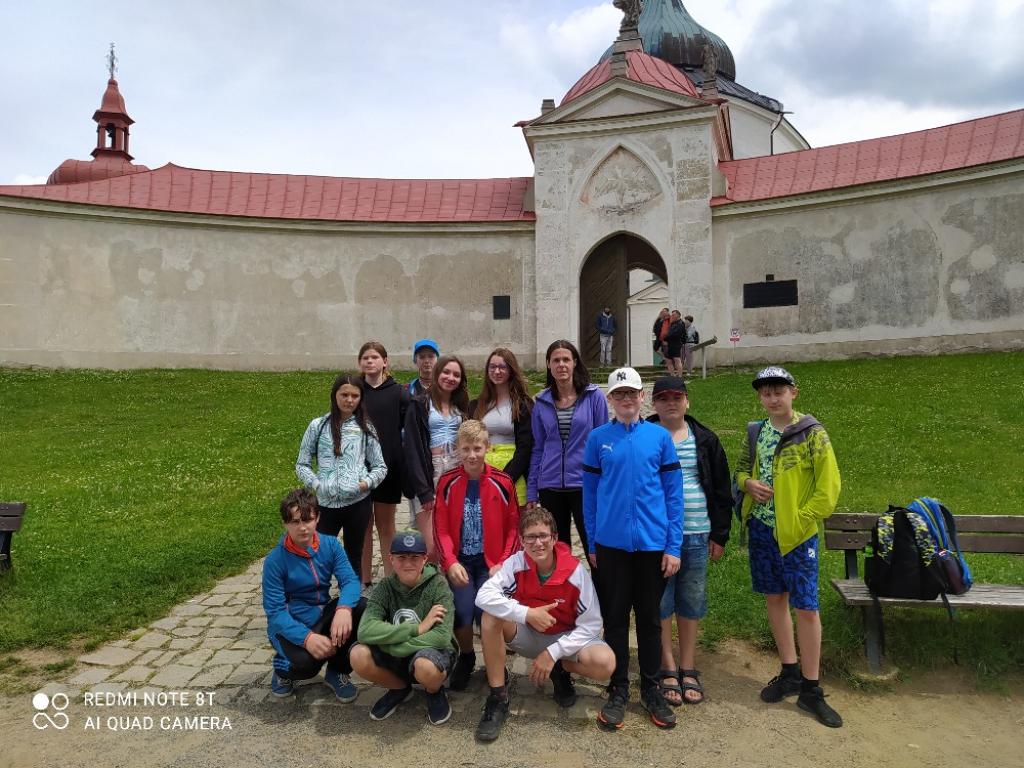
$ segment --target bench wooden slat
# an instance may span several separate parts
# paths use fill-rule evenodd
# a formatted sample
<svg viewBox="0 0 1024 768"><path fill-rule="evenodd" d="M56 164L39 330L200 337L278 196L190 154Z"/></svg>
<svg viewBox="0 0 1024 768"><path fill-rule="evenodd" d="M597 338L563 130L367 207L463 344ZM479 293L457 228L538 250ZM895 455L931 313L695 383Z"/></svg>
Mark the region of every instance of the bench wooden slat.
<svg viewBox="0 0 1024 768"><path fill-rule="evenodd" d="M962 551L970 553L999 553L1024 554L1024 536L1006 535L959 534L958 539ZM825 532L825 544L828 549L839 550L862 550L871 543L871 532L830 531Z"/></svg>
<svg viewBox="0 0 1024 768"><path fill-rule="evenodd" d="M976 583L969 592L961 596L951 595L947 596L951 606L965 608L986 608L1008 610L1024 610L1024 592L1019 585L982 584ZM847 604L857 606L869 606L873 604L873 600L864 582L858 579L831 579L832 585ZM901 598L880 597L879 601L882 606L907 607L945 607L941 599L929 601Z"/></svg>
<svg viewBox="0 0 1024 768"><path fill-rule="evenodd" d="M20 530L23 518L26 508L26 504L21 502L0 502L0 531L8 532L12 532Z"/></svg>
<svg viewBox="0 0 1024 768"><path fill-rule="evenodd" d="M963 532L972 533L979 533L983 532L992 533L1024 534L1024 515L964 515L960 516L954 515L957 524L958 534Z"/></svg>
<svg viewBox="0 0 1024 768"><path fill-rule="evenodd" d="M999 553L1024 554L1024 536L1018 536L966 534L958 534L958 540L962 551L970 553Z"/></svg>
<svg viewBox="0 0 1024 768"><path fill-rule="evenodd" d="M827 548L833 550L862 550L871 543L871 532L859 532L839 531L825 530L825 543Z"/></svg>
<svg viewBox="0 0 1024 768"><path fill-rule="evenodd" d="M1024 515L953 515L957 525L958 533L993 533L1024 534ZM826 531L871 531L879 515L871 513L836 513L825 520Z"/></svg>
<svg viewBox="0 0 1024 768"><path fill-rule="evenodd" d="M835 530L842 531L870 531L874 526L879 514L861 513L836 513L825 519L825 527L827 531Z"/></svg>

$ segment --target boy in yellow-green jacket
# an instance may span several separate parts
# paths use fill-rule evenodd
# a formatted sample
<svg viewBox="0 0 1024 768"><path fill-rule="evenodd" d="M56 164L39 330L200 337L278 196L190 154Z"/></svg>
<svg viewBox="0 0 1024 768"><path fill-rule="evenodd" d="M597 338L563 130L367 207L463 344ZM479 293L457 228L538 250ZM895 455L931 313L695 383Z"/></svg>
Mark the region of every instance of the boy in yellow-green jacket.
<svg viewBox="0 0 1024 768"><path fill-rule="evenodd" d="M827 727L841 727L843 718L827 704L819 680L821 632L818 598L818 522L833 513L840 491L840 473L827 432L814 417L793 411L793 402L799 393L793 376L782 367L771 366L760 371L752 383L768 415L756 432L756 444L751 451L749 429L737 465L736 484L745 494L742 511L749 535L749 559L753 590L765 594L768 617L782 665L781 672L761 690L761 699L771 704L798 693L798 707L815 715ZM790 606L796 612L796 634L802 659L798 663Z"/></svg>

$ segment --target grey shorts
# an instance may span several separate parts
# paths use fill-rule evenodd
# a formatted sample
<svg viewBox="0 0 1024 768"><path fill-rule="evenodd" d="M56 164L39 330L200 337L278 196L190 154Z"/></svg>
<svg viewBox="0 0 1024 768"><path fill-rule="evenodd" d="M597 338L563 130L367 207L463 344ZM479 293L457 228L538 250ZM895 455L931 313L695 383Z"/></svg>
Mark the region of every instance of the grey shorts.
<svg viewBox="0 0 1024 768"><path fill-rule="evenodd" d="M525 658L534 659L550 646L570 632L547 634L538 632L528 625L518 625L516 635L506 644L509 650ZM585 648L596 644L605 645L603 641L595 638L586 644ZM578 653L571 656L562 657L565 661L578 662Z"/></svg>

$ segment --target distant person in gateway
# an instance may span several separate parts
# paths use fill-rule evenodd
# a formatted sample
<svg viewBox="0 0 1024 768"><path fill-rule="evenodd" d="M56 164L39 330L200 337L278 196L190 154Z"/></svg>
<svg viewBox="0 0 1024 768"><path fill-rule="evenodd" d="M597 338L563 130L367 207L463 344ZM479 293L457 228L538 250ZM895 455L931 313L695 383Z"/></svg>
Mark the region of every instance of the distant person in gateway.
<svg viewBox="0 0 1024 768"><path fill-rule="evenodd" d="M617 328L616 320L613 314L610 306L605 306L602 313L597 317L596 326L600 340L600 363L603 365L612 365L612 354L614 338Z"/></svg>

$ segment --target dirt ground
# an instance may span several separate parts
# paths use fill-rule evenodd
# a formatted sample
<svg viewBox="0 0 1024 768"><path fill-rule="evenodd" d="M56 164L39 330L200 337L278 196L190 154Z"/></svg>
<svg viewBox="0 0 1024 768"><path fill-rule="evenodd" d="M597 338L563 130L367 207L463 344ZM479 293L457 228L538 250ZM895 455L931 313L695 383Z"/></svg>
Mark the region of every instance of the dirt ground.
<svg viewBox="0 0 1024 768"><path fill-rule="evenodd" d="M830 701L846 720L839 730L825 729L796 707L794 700L767 706L757 698L759 687L775 672L775 659L735 642L699 659L709 699L702 705L679 708L680 725L672 732L658 732L633 702L623 731L610 734L597 730L592 718L601 699L583 697L575 709L558 713L552 703L521 679L514 699L519 709L510 718L500 740L487 746L474 743L473 732L483 700L482 682L477 677L469 692L452 695L453 719L437 728L427 723L420 693L383 723L368 720L367 707L379 693L367 689L356 705L341 705L304 691L290 701L252 700L259 690L244 692L232 703L205 708L88 707L79 700L66 708L71 724L63 731L34 728L31 696L0 698L0 767L69 766L204 768L218 766L443 766L447 768L535 766L574 768L581 766L790 766L794 768L868 766L1024 767L1024 682L1016 679L1003 694L959 692L974 689L962 674L929 674L885 691L863 692L829 684ZM162 730L161 719L198 713L230 719L230 730ZM108 718L148 717L154 718L152 731L110 731L105 724ZM99 716L100 730L85 729L86 716Z"/></svg>

